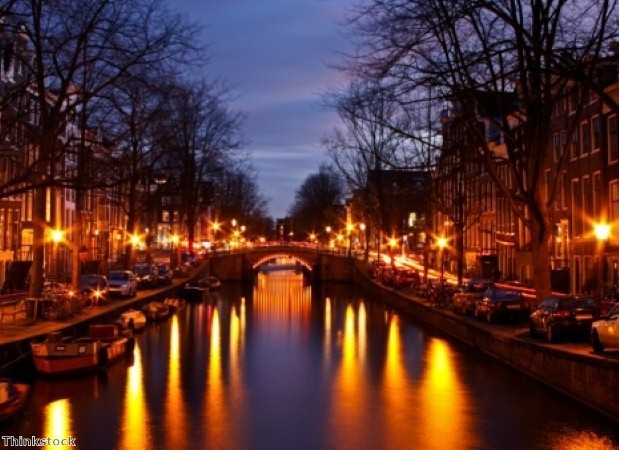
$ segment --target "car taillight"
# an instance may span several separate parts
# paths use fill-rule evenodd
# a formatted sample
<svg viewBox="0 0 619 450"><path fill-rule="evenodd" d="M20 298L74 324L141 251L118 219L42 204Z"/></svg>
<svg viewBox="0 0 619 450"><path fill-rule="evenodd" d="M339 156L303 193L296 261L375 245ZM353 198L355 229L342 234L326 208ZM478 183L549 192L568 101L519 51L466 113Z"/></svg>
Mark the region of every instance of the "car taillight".
<svg viewBox="0 0 619 450"><path fill-rule="evenodd" d="M562 311L557 311L552 315L555 317L563 319L568 318L570 315L570 311L568 310L560 310Z"/></svg>

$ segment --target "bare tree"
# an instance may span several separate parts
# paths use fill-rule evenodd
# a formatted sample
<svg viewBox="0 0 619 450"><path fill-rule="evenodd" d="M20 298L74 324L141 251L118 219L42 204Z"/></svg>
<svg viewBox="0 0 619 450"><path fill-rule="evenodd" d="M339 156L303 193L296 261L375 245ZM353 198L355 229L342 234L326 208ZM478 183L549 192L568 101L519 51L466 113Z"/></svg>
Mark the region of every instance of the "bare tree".
<svg viewBox="0 0 619 450"><path fill-rule="evenodd" d="M605 54L607 45L617 38L617 13L615 0L514 1L459 0L373 0L360 8L354 21L360 56L354 65L368 77L374 77L392 86L394 91L410 99L413 91L418 98L428 99L430 92L436 101L457 103L463 119L468 121L467 132L475 141L475 150L515 213L530 230L534 279L539 298L550 293L550 280L548 240L550 233L549 212L567 156L565 147L559 164L552 166L547 160L552 110L570 84L575 82L595 92L612 107L617 107L594 75ZM514 186L510 186L497 172L495 153L489 145L477 114L479 92L501 95L515 92L518 98L515 109L507 105L492 119L504 137L506 146L506 161ZM546 196L544 190L544 172L550 168L550 195Z"/></svg>
<svg viewBox="0 0 619 450"><path fill-rule="evenodd" d="M382 180L384 171L389 169L430 170L438 151L435 134L426 125L430 123L427 118L415 117L395 99L388 90L375 83L357 81L350 84L344 92L331 93L327 98L329 106L336 110L343 126L335 129L322 140L322 144L335 166L343 175L351 192L360 197L363 204L364 221L378 231L379 254L383 236L394 236L397 232L396 216L399 206L388 200L388 191ZM371 230L369 226L366 230L368 238Z"/></svg>
<svg viewBox="0 0 619 450"><path fill-rule="evenodd" d="M272 219L267 217L267 206L268 202L261 192L257 183L257 174L255 168L244 159L239 159L229 162L234 165L225 168L214 180L214 188L213 211L216 217L225 220L236 219L238 224L245 225L251 234L258 236L265 234L271 235L272 225Z"/></svg>
<svg viewBox="0 0 619 450"><path fill-rule="evenodd" d="M81 111L85 111L92 100L110 88L121 77L145 67L157 68L164 66L171 68L192 58L200 59L191 44L197 29L180 16L172 13L159 0L88 0L77 2L69 0L24 0L13 5L10 18L15 30L27 38L31 57L23 59L23 75L29 81L15 86L20 92L13 95L33 100L24 104L27 113L14 115L28 120L22 125L28 130L27 143L33 150L24 161L20 189L34 189L33 228L33 258L31 295L37 295L41 292L43 271L47 191L61 185L74 186L84 180L61 178L66 174L58 170L65 158L62 144L67 127ZM58 212L52 211L52 225L57 220ZM74 248L74 259L78 248Z"/></svg>
<svg viewBox="0 0 619 450"><path fill-rule="evenodd" d="M295 223L297 230L308 234L322 232L325 226L337 226L346 191L344 181L339 172L331 165L321 164L317 173L308 175L295 194L295 199L288 213Z"/></svg>
<svg viewBox="0 0 619 450"><path fill-rule="evenodd" d="M243 114L231 111L227 105L228 88L219 82L208 82L204 81L173 85L167 95L167 111L163 124L165 144L167 148L166 165L177 185L178 207L191 249L193 244L195 226L202 213L213 204L215 178L234 157L233 152L242 146L240 130L244 119Z"/></svg>

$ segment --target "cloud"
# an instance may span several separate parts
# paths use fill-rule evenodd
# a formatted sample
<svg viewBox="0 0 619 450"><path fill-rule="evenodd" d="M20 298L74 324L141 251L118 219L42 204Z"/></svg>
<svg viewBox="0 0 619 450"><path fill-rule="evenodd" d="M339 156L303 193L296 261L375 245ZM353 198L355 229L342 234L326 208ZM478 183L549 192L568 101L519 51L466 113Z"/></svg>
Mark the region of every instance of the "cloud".
<svg viewBox="0 0 619 450"><path fill-rule="evenodd" d="M259 181L262 192L272 199L270 210L275 217L283 216L294 200L294 193L309 174L317 172L320 163L326 159L318 144L323 135L337 124L337 116L322 107L319 93L344 84L343 76L327 66L326 62L334 60L334 51L345 51L349 47L342 35L340 24L355 1L298 0L292 1L270 0L177 0L173 5L189 13L190 18L206 25L205 38L211 45L212 53L211 74L227 80L240 94L230 105L232 109L248 112L248 116L244 131L254 163L259 172Z"/></svg>

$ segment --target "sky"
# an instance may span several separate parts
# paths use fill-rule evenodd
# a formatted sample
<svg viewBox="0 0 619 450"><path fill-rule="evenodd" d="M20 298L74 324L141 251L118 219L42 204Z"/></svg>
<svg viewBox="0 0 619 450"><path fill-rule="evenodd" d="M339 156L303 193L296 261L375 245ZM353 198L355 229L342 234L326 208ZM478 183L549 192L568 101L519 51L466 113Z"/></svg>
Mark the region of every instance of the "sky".
<svg viewBox="0 0 619 450"><path fill-rule="evenodd" d="M245 112L247 116L243 129L247 150L257 171L260 191L269 201L269 214L275 218L285 217L294 200L295 193L309 174L317 173L321 162L328 162L328 158L320 145L320 139L338 124L336 113L324 107L322 93L345 85L344 75L328 65L338 61L337 53L349 50L350 44L345 36L344 20L357 0L175 0L170 4L203 26L205 43L209 44L211 59L207 74L226 80L233 88L234 98L229 106L231 110Z"/></svg>

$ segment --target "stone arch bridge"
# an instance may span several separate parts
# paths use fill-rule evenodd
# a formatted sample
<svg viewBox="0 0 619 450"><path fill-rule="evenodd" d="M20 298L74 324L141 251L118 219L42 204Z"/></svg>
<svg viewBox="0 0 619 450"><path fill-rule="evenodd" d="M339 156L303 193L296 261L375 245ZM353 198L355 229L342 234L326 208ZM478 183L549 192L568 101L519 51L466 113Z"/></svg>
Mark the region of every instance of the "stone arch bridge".
<svg viewBox="0 0 619 450"><path fill-rule="evenodd" d="M313 280L332 281L353 281L355 263L354 258L338 255L329 252L325 252L315 247L292 245L276 245L260 246L245 250L213 255L209 261L209 268L210 274L226 281L252 280L254 276L259 270L260 266L275 258L286 258L293 259L309 278Z"/></svg>

